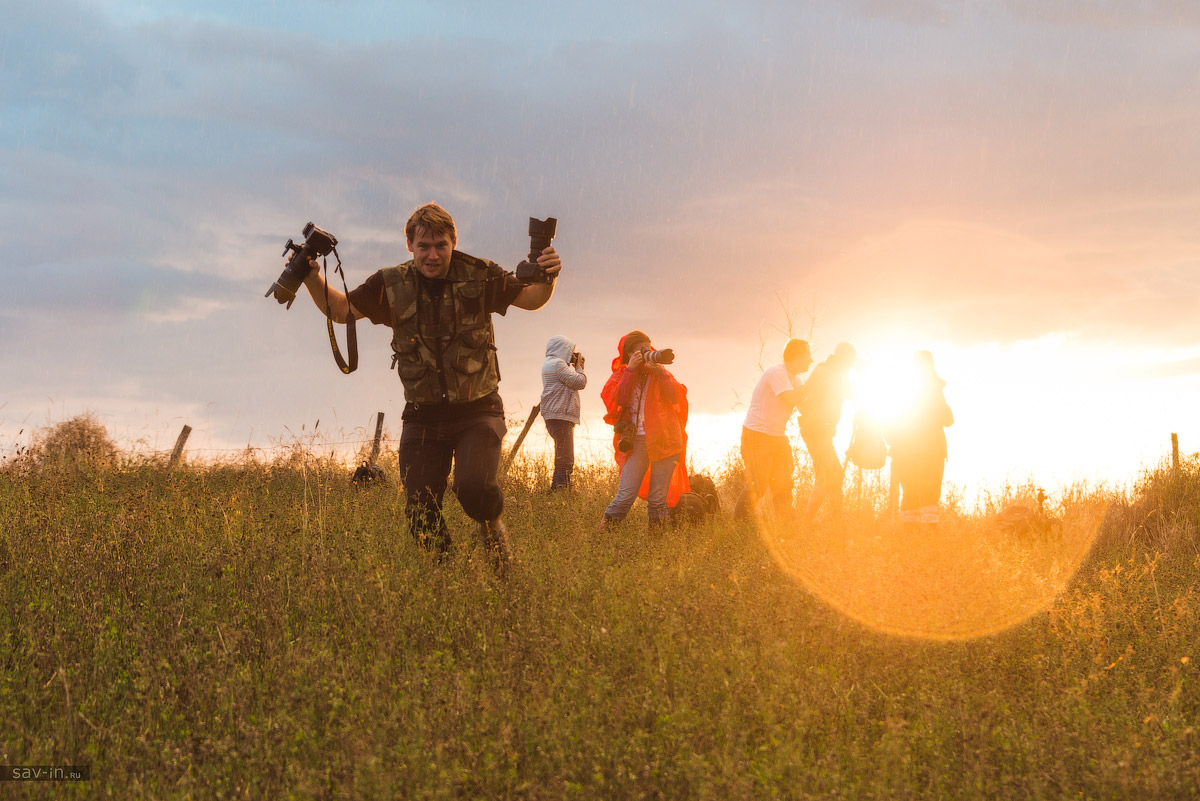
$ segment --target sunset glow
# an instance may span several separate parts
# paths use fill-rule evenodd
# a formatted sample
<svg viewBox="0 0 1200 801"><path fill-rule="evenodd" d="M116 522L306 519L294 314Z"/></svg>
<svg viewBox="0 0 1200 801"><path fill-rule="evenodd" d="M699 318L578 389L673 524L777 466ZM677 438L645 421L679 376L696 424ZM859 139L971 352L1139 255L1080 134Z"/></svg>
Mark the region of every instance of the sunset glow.
<svg viewBox="0 0 1200 801"><path fill-rule="evenodd" d="M590 359L582 434L604 444L598 393L619 336L637 327L676 351L692 405L691 452L699 465L718 465L737 444L740 414L762 368L778 361L785 331L810 340L818 361L846 340L864 357L863 402L894 414L896 370L917 349L931 350L955 414L946 481L972 487L1026 476L1051 485L1077 480L1126 482L1167 453L1172 432L1185 452L1200 450L1200 349L1195 344L1197 176L1194 14L1110 3L1103 11L1045 7L894 3L770 6L697 3L683 17L663 7L537 15L537 48L513 43L519 11L481 11L477 19L434 6L413 9L421 26L371 3L349 3L335 21L321 5L250 11L236 4L162 6L97 3L64 12L17 8L5 60L5 212L0 218L15 249L1 322L7 394L0 400L0 452L14 452L38 426L91 410L120 441L169 450L182 424L192 425L195 452L218 456L278 442L320 420L331 438L353 439L382 410L397 428L403 401L384 330L361 325L362 369L347 379L333 366L323 325L309 304L285 312L261 303L284 243L310 219L336 235L349 284L406 257L402 220L418 203L438 199L457 217L461 248L512 268L526 250L526 219L556 214L564 269L551 303L536 313L513 312L495 320L506 410L520 421L537 400L545 341L567 333ZM336 109L343 124L313 124L309 108ZM87 336L35 321L74 320ZM313 51L303 64L278 55Z"/></svg>
<svg viewBox="0 0 1200 801"><path fill-rule="evenodd" d="M27 0L5 4L0 36L0 492L0 763L14 793L147 798L1200 799L1200 0L608 0L604 3L454 0Z"/></svg>

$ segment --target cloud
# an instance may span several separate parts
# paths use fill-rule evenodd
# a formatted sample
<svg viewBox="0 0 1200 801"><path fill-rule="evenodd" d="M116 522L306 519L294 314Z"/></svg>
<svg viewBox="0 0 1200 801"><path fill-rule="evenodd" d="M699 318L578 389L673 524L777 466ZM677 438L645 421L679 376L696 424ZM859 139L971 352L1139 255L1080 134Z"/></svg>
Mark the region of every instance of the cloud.
<svg viewBox="0 0 1200 801"><path fill-rule="evenodd" d="M53 382L44 365L104 361L93 380L136 370L147 386L193 399L212 392L247 414L307 415L321 398L375 406L396 395L395 377L372 366L386 363L387 336L365 332L364 378L314 391L306 376L329 369L323 324L307 306L285 314L260 296L280 270L282 244L310 220L337 234L351 285L381 266L404 260L402 224L417 203L438 199L456 214L465 250L511 265L525 252L525 218L555 214L567 270L550 307L500 321L506 395L534 395L542 346L550 332L572 333L591 354L608 353L620 331L652 325L656 337L739 365L784 304L816 311L819 334L836 340L873 327L916 325L969 341L1066 331L1144 339L1188 337L1199 272L1193 222L1200 209L1200 163L1192 155L1200 130L1194 85L1200 58L1191 3L1102 4L1100 16L1012 0L1006 7L928 0L814 4L628 3L571 9L536 4L410 4L401 16L388 4L77 4L53 0L12 10L1 47L0 234L12 249L0 272L14 290L0 301L0 328L19 331L32 315L85 323L93 335L85 358L73 336L49 336L5 362L38 389ZM719 385L754 378L713 374L707 396L727 398ZM183 380L172 371L184 357L196 375Z"/></svg>
<svg viewBox="0 0 1200 801"><path fill-rule="evenodd" d="M1116 29L1200 27L1200 7L1188 0L1140 0L1134 3L1123 0L1091 0L1085 3L1045 3L1038 0L1005 0L1004 6L1016 17L1027 23L1033 23Z"/></svg>
<svg viewBox="0 0 1200 801"><path fill-rule="evenodd" d="M853 5L861 9L864 14L873 17L882 17L907 23L924 24L943 22L951 18L956 18L963 14L965 3L960 0L854 0Z"/></svg>
<svg viewBox="0 0 1200 801"><path fill-rule="evenodd" d="M14 270L8 282L8 294L0 315L25 320L48 318L71 321L73 325L85 324L106 327L126 321L163 322L205 319L214 311L235 305L246 295L241 285L202 273L184 273L147 264L121 262L118 257L93 256L66 263L44 263L26 270Z"/></svg>
<svg viewBox="0 0 1200 801"><path fill-rule="evenodd" d="M857 247L799 283L800 294L822 299L828 323L850 330L878 332L891 326L900 331L963 343L1031 339L1047 332L1069 331L1098 340L1120 336L1141 338L1172 324L1183 324L1192 314L1168 284L1140 275L1135 265L1109 262L1107 269L1095 269L1059 241L1035 239L1017 232L985 225L943 220L911 220L878 235L864 238ZM1195 279L1181 274L1178 279L1194 286Z"/></svg>
<svg viewBox="0 0 1200 801"><path fill-rule="evenodd" d="M1147 358L1147 353L1125 353L1123 371L1132 380L1143 380L1193 378L1200 376L1200 356L1189 354L1168 354Z"/></svg>

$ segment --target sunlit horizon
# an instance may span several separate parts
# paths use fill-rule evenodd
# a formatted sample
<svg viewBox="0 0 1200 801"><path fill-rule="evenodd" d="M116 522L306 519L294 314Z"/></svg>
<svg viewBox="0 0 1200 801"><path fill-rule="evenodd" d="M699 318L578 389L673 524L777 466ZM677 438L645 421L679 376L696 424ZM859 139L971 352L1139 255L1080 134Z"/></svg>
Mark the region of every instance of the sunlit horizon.
<svg viewBox="0 0 1200 801"><path fill-rule="evenodd" d="M846 403L835 444L844 455L859 404L886 415L903 393L900 384L917 349L931 350L957 422L947 430L949 449L945 479L948 487L967 500L1003 487L1034 483L1054 492L1078 484L1124 487L1170 456L1170 434L1180 432L1180 449L1184 454L1197 452L1196 429L1171 423L1192 420L1188 399L1200 395L1200 377L1169 375L1131 387L1125 376L1131 364L1152 367L1144 352L1114 345L1097 349L1064 332L1021 342L958 346L950 343L884 335L859 340L858 397ZM0 406L0 453L12 454L35 430L83 413L94 413L121 447L136 452L170 450L183 423L195 428L187 450L198 461L229 458L250 449L265 452L304 439L351 457L373 430L374 412L350 416L335 409L323 418L274 424L274 430L248 426L246 439L240 442L213 433L202 408L171 416L103 398L47 401L44 415L12 419ZM693 404L688 425L688 457L693 470L717 475L737 460L744 406L716 411ZM611 460L612 428L602 422L599 389L608 374L606 367L591 370L592 383L583 396L583 419L575 432L578 462L605 464ZM552 447L540 418L534 422L521 448L523 455L546 457ZM508 402L510 425L505 449L510 447L527 419L528 405ZM1167 364L1197 357L1199 348L1153 354L1153 358ZM393 439L399 432L399 405L385 406L385 429ZM685 362L674 371L685 384L697 369ZM788 432L802 459L803 451L794 416ZM729 389L730 395L748 399L753 384ZM1134 411L1149 407L1153 414Z"/></svg>

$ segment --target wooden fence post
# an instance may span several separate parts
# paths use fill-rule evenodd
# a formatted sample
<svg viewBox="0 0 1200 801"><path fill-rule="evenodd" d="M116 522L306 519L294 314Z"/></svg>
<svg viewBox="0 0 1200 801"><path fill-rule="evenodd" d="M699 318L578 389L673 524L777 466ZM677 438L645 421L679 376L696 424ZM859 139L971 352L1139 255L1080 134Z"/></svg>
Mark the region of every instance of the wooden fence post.
<svg viewBox="0 0 1200 801"><path fill-rule="evenodd" d="M182 429L178 437L168 463L168 468L174 468L180 460L186 442L192 430L190 426L185 424Z"/></svg>
<svg viewBox="0 0 1200 801"><path fill-rule="evenodd" d="M898 512L899 492L899 479L894 470L894 461L890 459L888 464L889 476L888 511L889 515L894 515Z"/></svg>
<svg viewBox="0 0 1200 801"><path fill-rule="evenodd" d="M370 457L368 461L369 464L374 464L378 456L380 450L384 413L381 411L377 413L377 421L373 445Z"/></svg>
<svg viewBox="0 0 1200 801"><path fill-rule="evenodd" d="M532 408L529 416L521 432L504 461L500 471L500 476L505 476L514 458L540 411L540 404L535 404Z"/></svg>
<svg viewBox="0 0 1200 801"><path fill-rule="evenodd" d="M1172 468L1177 471L1179 468L1179 445L1177 433L1171 433L1172 453Z"/></svg>

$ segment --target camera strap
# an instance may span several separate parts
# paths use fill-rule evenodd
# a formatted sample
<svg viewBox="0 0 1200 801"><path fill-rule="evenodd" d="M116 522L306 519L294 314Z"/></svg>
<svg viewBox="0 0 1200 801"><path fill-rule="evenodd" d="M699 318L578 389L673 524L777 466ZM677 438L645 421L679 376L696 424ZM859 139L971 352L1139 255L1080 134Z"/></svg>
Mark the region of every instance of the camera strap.
<svg viewBox="0 0 1200 801"><path fill-rule="evenodd" d="M344 294L347 298L347 316L346 320L347 334L347 352L349 359L348 363L342 356L336 339L333 320L327 314L327 325L330 342L336 364L343 374L349 374L356 370L358 365L358 355L356 331L356 321L348 300L348 290L341 262L335 247L331 250L337 261L335 271L341 276ZM327 255L322 262L326 274L325 289L325 309L329 309L328 293L329 273L327 265Z"/></svg>

